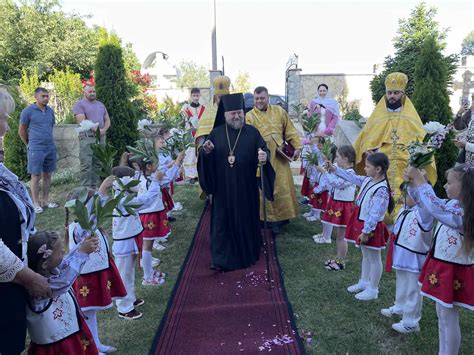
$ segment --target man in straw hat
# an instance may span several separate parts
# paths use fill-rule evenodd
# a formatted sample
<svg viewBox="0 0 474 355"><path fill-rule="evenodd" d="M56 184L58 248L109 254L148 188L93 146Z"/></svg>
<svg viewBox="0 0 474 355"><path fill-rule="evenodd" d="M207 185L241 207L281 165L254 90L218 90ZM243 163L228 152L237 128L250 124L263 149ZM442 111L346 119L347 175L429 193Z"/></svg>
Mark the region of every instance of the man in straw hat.
<svg viewBox="0 0 474 355"><path fill-rule="evenodd" d="M363 129L359 134L354 145L356 152L356 169L359 174L364 174L364 167L366 155L376 151L385 153L390 159L390 167L387 173L388 181L395 195L393 200L398 201L401 193L398 188L403 181L403 173L408 164L409 156L406 146L415 140L422 141L426 133L421 120L411 100L406 96L405 91L409 79L404 73L395 72L387 75L385 82L386 93L379 101ZM434 162L426 169L428 178L433 185L436 181L436 167ZM399 205L392 211L392 217L398 213ZM391 222L391 217L387 222Z"/></svg>
<svg viewBox="0 0 474 355"><path fill-rule="evenodd" d="M258 260L262 243L259 216L259 186L263 180L267 198L271 200L273 196L273 190L274 170L268 161L269 153L265 142L257 129L245 123L243 94L235 94L222 96L213 128L199 152L198 167L199 181L202 188L205 192L212 195L211 240L212 269L219 271L227 271L244 268L252 265ZM262 180L257 177L259 163L263 164Z"/></svg>

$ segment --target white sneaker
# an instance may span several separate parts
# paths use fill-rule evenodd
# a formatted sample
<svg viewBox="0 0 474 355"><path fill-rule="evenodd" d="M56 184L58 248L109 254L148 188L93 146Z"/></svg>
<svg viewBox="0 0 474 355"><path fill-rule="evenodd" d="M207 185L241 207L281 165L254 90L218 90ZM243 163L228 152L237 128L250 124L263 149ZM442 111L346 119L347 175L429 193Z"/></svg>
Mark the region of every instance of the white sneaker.
<svg viewBox="0 0 474 355"><path fill-rule="evenodd" d="M175 202L174 205L173 211L179 211L183 209L183 207L181 203L179 202Z"/></svg>
<svg viewBox="0 0 474 355"><path fill-rule="evenodd" d="M312 216L313 213L310 209L310 211L303 214L303 217L306 218Z"/></svg>
<svg viewBox="0 0 474 355"><path fill-rule="evenodd" d="M392 307L382 309L381 312L382 315L386 317L390 318L394 316L400 316L404 313L401 311L397 311L395 307L396 306L390 306Z"/></svg>
<svg viewBox="0 0 474 355"><path fill-rule="evenodd" d="M166 248L157 241L155 240L153 244L153 249L159 251L165 250Z"/></svg>
<svg viewBox="0 0 474 355"><path fill-rule="evenodd" d="M306 217L306 219L307 221L312 222L318 221L321 220L317 217L313 215L312 215L308 217Z"/></svg>
<svg viewBox="0 0 474 355"><path fill-rule="evenodd" d="M152 267L158 266L160 263L161 262L159 258L152 257Z"/></svg>
<svg viewBox="0 0 474 355"><path fill-rule="evenodd" d="M317 234L312 236L313 240L314 240L322 238L322 234Z"/></svg>
<svg viewBox="0 0 474 355"><path fill-rule="evenodd" d="M420 330L420 328L418 324L416 326L410 327L403 325L402 322L400 322L392 324L392 329L393 329L398 332L404 334L406 334L414 332L419 332Z"/></svg>
<svg viewBox="0 0 474 355"><path fill-rule="evenodd" d="M372 288L367 287L365 290L355 295L355 298L362 301L366 301L373 300L378 298L378 290L370 289Z"/></svg>
<svg viewBox="0 0 474 355"><path fill-rule="evenodd" d="M321 236L319 238L315 238L313 237L314 242L320 244L331 244L331 239L326 239Z"/></svg>
<svg viewBox="0 0 474 355"><path fill-rule="evenodd" d="M367 286L368 285L360 280L359 281L357 284L352 285L347 288L347 291L351 293L357 293L365 290Z"/></svg>

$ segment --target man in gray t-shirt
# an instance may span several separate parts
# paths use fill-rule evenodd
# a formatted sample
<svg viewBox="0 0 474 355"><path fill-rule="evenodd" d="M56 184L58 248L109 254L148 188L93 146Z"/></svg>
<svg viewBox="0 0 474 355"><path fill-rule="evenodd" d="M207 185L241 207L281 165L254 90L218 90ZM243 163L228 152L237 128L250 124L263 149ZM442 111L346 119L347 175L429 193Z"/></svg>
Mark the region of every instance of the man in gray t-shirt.
<svg viewBox="0 0 474 355"><path fill-rule="evenodd" d="M86 132L79 133L80 153L80 173L81 185L94 188L99 187L100 183L100 178L98 174L101 168L100 164L94 157L91 147L96 141L95 134L97 129L100 131L100 144L105 144L106 133L111 124L107 110L104 104L96 99L96 92L94 86L87 84L84 88L84 97L73 105L73 112L78 124L84 120L89 120L95 123L98 123L98 127Z"/></svg>
<svg viewBox="0 0 474 355"><path fill-rule="evenodd" d="M55 118L54 111L48 106L49 98L49 92L44 88L38 87L34 93L36 102L22 110L20 117L19 134L21 139L27 147L27 158L28 162L27 167L28 173L31 174L31 187L32 197L36 213L42 213L44 207L53 208L59 207L56 203L49 201L49 193L52 173L56 170L56 161L57 155L53 135L53 127L55 123ZM42 187L43 197L41 202L39 198L39 191L41 178L43 180Z"/></svg>

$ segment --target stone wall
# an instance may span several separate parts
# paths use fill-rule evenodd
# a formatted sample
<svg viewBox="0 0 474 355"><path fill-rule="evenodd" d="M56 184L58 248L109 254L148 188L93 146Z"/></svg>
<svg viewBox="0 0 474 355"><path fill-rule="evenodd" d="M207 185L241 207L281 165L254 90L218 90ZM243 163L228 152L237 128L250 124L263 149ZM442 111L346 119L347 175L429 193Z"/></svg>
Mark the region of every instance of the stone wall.
<svg viewBox="0 0 474 355"><path fill-rule="evenodd" d="M67 168L77 170L79 170L80 163L79 160L79 142L77 134L75 128L78 126L74 124L59 124L54 126L53 133L58 155L58 169L62 169Z"/></svg>
<svg viewBox="0 0 474 355"><path fill-rule="evenodd" d="M342 145L353 145L357 137L361 130L362 129L353 122L354 121L341 120L338 124L334 133L334 137L335 143L338 147Z"/></svg>
<svg viewBox="0 0 474 355"><path fill-rule="evenodd" d="M302 69L293 69L288 71L288 79L287 88L289 108L289 113L291 117L295 117L296 113L292 105L302 104L307 105L310 100L314 98L317 92L317 87L322 83L329 85L329 92L330 96L336 99L343 94L348 102L354 101L358 104L360 113L365 117L370 115L374 107L371 96L370 83L375 74L346 74L342 73L322 74L302 74Z"/></svg>

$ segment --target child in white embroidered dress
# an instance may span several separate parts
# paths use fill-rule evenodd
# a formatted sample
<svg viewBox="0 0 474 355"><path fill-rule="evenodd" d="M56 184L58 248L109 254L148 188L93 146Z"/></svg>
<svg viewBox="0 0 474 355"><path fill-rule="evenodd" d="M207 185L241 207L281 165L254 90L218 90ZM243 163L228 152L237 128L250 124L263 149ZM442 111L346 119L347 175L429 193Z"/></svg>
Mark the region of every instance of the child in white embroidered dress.
<svg viewBox="0 0 474 355"><path fill-rule="evenodd" d="M172 183L178 178L183 161L185 156L184 152L179 153L175 161L168 155L163 153L162 150L166 144L166 142L163 136L158 135L154 137L154 145L158 152L159 164L158 170L162 172L164 175L160 182L162 199L168 218L168 222L172 222L177 219L172 214L173 209L174 211L175 204L172 197L171 188ZM164 250L165 248L160 242L159 240L155 240L153 246L154 249L159 250ZM164 238L163 241L166 242L168 238Z"/></svg>
<svg viewBox="0 0 474 355"><path fill-rule="evenodd" d="M144 278L142 282L142 286L157 286L162 285L165 281L164 274L159 271L154 271L152 265L152 252L154 240L163 240L167 238L170 233L170 228L160 190L159 197L155 198L150 206L145 209L139 211L141 222L144 230L138 236L140 248L142 252L142 265L144 273ZM138 186L138 196L145 194L151 187L152 181L159 181L163 179L164 175L161 171L157 171L158 163L154 161L143 160L138 162L140 166L141 172L139 177L140 183Z"/></svg>
<svg viewBox="0 0 474 355"><path fill-rule="evenodd" d="M394 205L388 180L386 174L389 167L388 157L382 153L373 153L367 156L364 169L367 176L359 176L328 163L328 170L340 177L360 187L346 231L345 237L347 241L356 243L356 246L360 246L362 253L362 260L361 277L357 283L347 288L348 292L355 293L355 299L366 301L378 298L378 288L382 273L381 249L385 248L386 243L389 237L388 229L383 221L386 211L393 211Z"/></svg>
<svg viewBox="0 0 474 355"><path fill-rule="evenodd" d="M81 275L77 278L73 285L77 298L79 304L86 317L86 321L93 336L99 352L107 353L116 351L116 348L101 343L98 332L96 312L113 306L113 299L120 298L126 296L126 290L121 278L120 274L109 250L108 238L104 230L100 226L95 233L99 240L99 246L95 252L91 254L89 259L86 263L81 271ZM89 236L89 231L83 229L78 222L69 223L69 211L66 207L66 220L65 225L68 225L67 238L70 250L72 250L86 238ZM93 197L96 193L100 199L100 203L105 204L108 198L108 193L115 179L115 176L108 176L102 183L97 193L94 190L88 189L88 198L86 202L86 207L90 218L96 218L92 214L92 209ZM76 188L68 195L68 200L73 200L78 198L85 188Z"/></svg>
<svg viewBox="0 0 474 355"><path fill-rule="evenodd" d="M305 159L306 154L318 154L318 164L322 166L325 162L325 159L319 148L324 138L315 136L311 138L309 142L303 147L302 160L302 166L305 173L305 179L308 179L309 199L308 205L311 207L311 210L303 215L309 222L319 221L321 213L324 209L325 204L323 200L327 199L327 193L325 189L320 193L315 193L313 188L318 187L321 175L316 168Z"/></svg>
<svg viewBox="0 0 474 355"><path fill-rule="evenodd" d="M432 188L425 180L423 173L418 169L409 166L405 173L405 179L411 181L409 192L417 204L424 213L420 214L423 224L430 225L434 220L438 221L434 234L434 241L420 275L421 294L435 301L438 318L439 338L439 354L444 355L458 354L461 341L461 334L459 320L459 307L474 311L474 167L466 164L450 169L447 176L447 182L444 187L447 195L450 200L446 201L437 197Z"/></svg>
<svg viewBox="0 0 474 355"><path fill-rule="evenodd" d="M52 291L52 298L43 300L37 299L30 299L27 308L27 324L31 342L28 350L29 354L51 355L58 354L99 354L91 333L81 313L78 308L72 288L72 284L78 276L84 265L89 259L88 255L96 250L99 245L99 239L95 236L86 238L64 257L64 244L62 238L55 232L42 231L35 234L28 242L28 263L30 268L46 277Z"/></svg>
<svg viewBox="0 0 474 355"><path fill-rule="evenodd" d="M334 227L336 232L336 258L325 261L325 268L329 270L341 270L345 268L344 260L347 255L347 242L344 238L347 224L348 224L352 210L356 186L352 183L336 176L335 174L326 173L329 185L331 189L326 210L323 214L322 219L323 226L328 225ZM338 167L345 170L349 173L356 173L353 169L356 154L354 148L348 145L343 145L337 149L335 162L336 161Z"/></svg>
<svg viewBox="0 0 474 355"><path fill-rule="evenodd" d="M400 209L395 222L386 261L386 269L389 273L392 268L396 270L396 282L395 301L393 306L381 310L382 315L390 318L396 315L402 317L400 322L392 324L392 328L400 333L408 333L419 331L419 322L421 318L422 300L418 279L427 255L430 248L432 236L431 223L427 226L423 226L419 215L427 212L417 208L411 196L405 193L402 184L401 188L405 206Z"/></svg>
<svg viewBox="0 0 474 355"><path fill-rule="evenodd" d="M115 258L116 264L127 292L126 296L116 300L117 309L120 317L126 319L139 319L143 314L137 311L136 307L143 305L145 300L136 298L135 291L135 264L139 249L137 242L138 235L144 230L137 211L139 211L151 206L155 199L159 198L160 186L157 180L151 182L151 184L147 192L138 197L131 199L128 204L140 205L135 210L136 214L128 214L121 203L119 206L123 216L113 217L112 224L112 233L113 237L112 252ZM130 183L139 183L139 180L134 178L136 174L135 170L127 166L120 166L113 168L112 173L125 186ZM123 201L129 197L129 191L123 191L119 183L116 180L113 185L114 193L116 197L121 193L123 194ZM130 192L138 192L138 186L130 187Z"/></svg>

